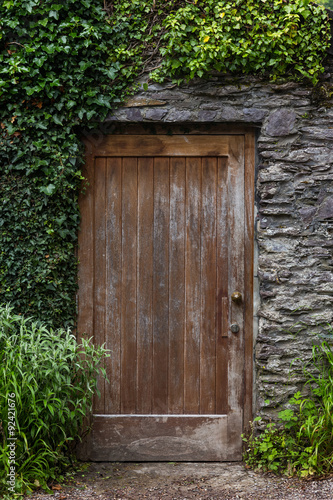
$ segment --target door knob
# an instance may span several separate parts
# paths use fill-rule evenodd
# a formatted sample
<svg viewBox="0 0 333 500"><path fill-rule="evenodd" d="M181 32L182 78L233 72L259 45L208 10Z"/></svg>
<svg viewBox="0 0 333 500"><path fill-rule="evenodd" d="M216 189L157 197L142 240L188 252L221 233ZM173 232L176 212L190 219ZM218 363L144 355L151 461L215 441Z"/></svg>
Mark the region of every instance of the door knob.
<svg viewBox="0 0 333 500"><path fill-rule="evenodd" d="M232 333L238 333L240 329L238 324L236 323L230 325L230 329Z"/></svg>
<svg viewBox="0 0 333 500"><path fill-rule="evenodd" d="M237 292L232 293L231 298L231 300L237 304L240 304L242 301L242 294L240 292L236 291Z"/></svg>

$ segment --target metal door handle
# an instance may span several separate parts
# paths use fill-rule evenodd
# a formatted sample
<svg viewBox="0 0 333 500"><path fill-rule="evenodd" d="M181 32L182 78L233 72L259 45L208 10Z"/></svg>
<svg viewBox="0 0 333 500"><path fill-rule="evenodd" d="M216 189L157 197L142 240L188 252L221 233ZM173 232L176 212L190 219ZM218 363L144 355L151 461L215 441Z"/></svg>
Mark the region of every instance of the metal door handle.
<svg viewBox="0 0 333 500"><path fill-rule="evenodd" d="M232 292L231 299L234 303L239 304L242 302L242 294L239 292L237 291L233 293Z"/></svg>
<svg viewBox="0 0 333 500"><path fill-rule="evenodd" d="M239 333L240 328L238 324L236 323L230 325L230 329L232 333Z"/></svg>

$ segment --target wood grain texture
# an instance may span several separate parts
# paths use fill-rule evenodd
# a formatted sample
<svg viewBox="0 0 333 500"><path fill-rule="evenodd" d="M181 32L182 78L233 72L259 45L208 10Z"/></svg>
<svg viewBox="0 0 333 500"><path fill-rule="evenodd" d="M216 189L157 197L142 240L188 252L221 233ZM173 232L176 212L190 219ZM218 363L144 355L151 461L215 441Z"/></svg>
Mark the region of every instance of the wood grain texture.
<svg viewBox="0 0 333 500"><path fill-rule="evenodd" d="M229 225L229 210L228 206L229 202L228 185L228 162L227 158L219 158L218 163L217 186L217 313L217 331L216 354L216 378L217 382L216 389L216 412L222 414L228 412L228 365L229 349L228 336L225 331L225 325L228 320L225 316L226 311L225 306L225 301L229 305L228 288L228 283L229 275L228 271L229 261L229 248L228 235L230 230Z"/></svg>
<svg viewBox="0 0 333 500"><path fill-rule="evenodd" d="M254 131L247 131L245 135L245 213L245 220L244 225L245 238L244 242L245 262L244 278L245 282L244 305L244 359L245 365L244 388L244 431L247 432L250 428L250 423L253 419L252 397L253 391L253 285L254 269L253 265L254 259L254 213L255 173L255 135Z"/></svg>
<svg viewBox="0 0 333 500"><path fill-rule="evenodd" d="M216 402L215 398L216 388L216 318L217 284L216 262L217 242L216 234L217 226L216 212L217 196L216 190L217 183L217 158L202 158L201 229L201 253L200 257L201 261L201 288L200 292L201 300L201 327L200 350L200 414L213 414L216 410Z"/></svg>
<svg viewBox="0 0 333 500"><path fill-rule="evenodd" d="M103 139L88 158L87 175L91 182L86 197L80 200L83 217L80 254L79 329L93 332L97 343L106 342L112 353L105 366L111 383L102 387L103 398L95 402L94 413L100 415L111 415L107 424L104 417L97 417L96 433L86 446L90 457L110 457L103 459L160 460L196 460L196 451L210 445L199 460L237 460L241 458L241 434L243 426L243 408L245 421L250 418L252 379L252 320L254 135L240 133L235 136L228 135L152 136L118 135ZM244 300L241 305L232 303L229 297L236 290L243 294ZM239 334L230 333L231 322L237 322L241 328ZM214 414L214 423L206 424Z"/></svg>
<svg viewBox="0 0 333 500"><path fill-rule="evenodd" d="M185 193L186 189L185 168L185 158L170 158L170 226L169 249L169 365L168 382L169 386L168 397L169 397L168 406L169 414L182 414L184 409L184 345L185 323Z"/></svg>
<svg viewBox="0 0 333 500"><path fill-rule="evenodd" d="M154 198L153 194L154 184L154 162L153 158L138 158L138 221L137 226L138 238L137 243L138 247L137 260L137 344L138 369L137 390L138 391L137 402L137 412L140 414L149 414L152 410L152 404L153 346L153 237L154 211Z"/></svg>
<svg viewBox="0 0 333 500"><path fill-rule="evenodd" d="M168 243L169 239L169 162L169 158L154 158L154 237L153 274L153 386L153 398L152 411L155 413L168 413L168 365L169 333L169 247Z"/></svg>
<svg viewBox="0 0 333 500"><path fill-rule="evenodd" d="M154 157L159 156L222 156L227 154L228 150L228 139L224 136L218 135L205 137L201 136L179 135L172 136L166 135L154 135L150 136L146 135L130 135L128 136L116 135L105 136L98 146L98 155L102 157L118 156L125 157L150 156Z"/></svg>
<svg viewBox="0 0 333 500"><path fill-rule="evenodd" d="M229 201L228 205L229 217L229 225L228 240L229 256L228 271L229 275L228 284L228 297L230 298L233 292L238 291L244 296L245 289L244 276L244 220L245 216L244 197L244 138L234 137L229 140L228 173L228 193ZM229 337L228 362L228 407L229 411L239 412L243 405L244 377L244 302L236 303L229 301L229 322L238 324L239 328L239 333L230 333Z"/></svg>
<svg viewBox="0 0 333 500"><path fill-rule="evenodd" d="M136 290L137 286L136 283L137 275L136 271L137 255L137 158L124 158L122 172L122 273L123 277L122 282L122 307L121 330L121 413L136 413L137 393L137 343Z"/></svg>
<svg viewBox="0 0 333 500"><path fill-rule="evenodd" d="M200 341L201 317L201 299L200 295L201 277L201 191L202 188L201 183L202 172L201 167L201 158L186 158L186 241L185 264L186 316L184 364L184 412L189 414L194 413L199 413L200 409Z"/></svg>
<svg viewBox="0 0 333 500"><path fill-rule="evenodd" d="M96 344L101 345L105 343L106 325L106 158L97 158L95 164L95 171L94 194L95 205L94 216L94 310L94 340ZM103 378L99 377L97 386L101 396L95 398L95 405L96 411L105 412L105 386Z"/></svg>
<svg viewBox="0 0 333 500"><path fill-rule="evenodd" d="M120 390L119 390L121 378L121 319L122 297L122 233L121 229L122 213L122 162L121 158L107 158L106 183L106 333L105 337L106 347L109 351L110 357L106 361L106 372L109 383L105 382L105 413L120 413Z"/></svg>
<svg viewBox="0 0 333 500"><path fill-rule="evenodd" d="M90 437L88 460L109 461L167 461L174 460L176 456L178 461L208 461L241 460L241 447L236 452L232 447L232 453L226 446L228 428L232 428L234 433L239 425L239 421L235 427L235 419L229 424L229 416L203 416L199 415L173 416L168 415L136 416L103 416L95 415L93 419L93 430ZM121 442L118 436L122 437Z"/></svg>
<svg viewBox="0 0 333 500"><path fill-rule="evenodd" d="M229 324L228 317L229 301L228 297L222 297L221 300L221 337L224 338L228 338L229 334Z"/></svg>

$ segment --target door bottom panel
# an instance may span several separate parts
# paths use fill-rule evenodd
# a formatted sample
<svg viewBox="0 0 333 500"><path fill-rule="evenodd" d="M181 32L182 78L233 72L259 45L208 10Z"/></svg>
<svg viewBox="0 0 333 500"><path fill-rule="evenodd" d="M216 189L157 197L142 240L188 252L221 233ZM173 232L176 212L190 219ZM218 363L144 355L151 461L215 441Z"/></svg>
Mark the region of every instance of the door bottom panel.
<svg viewBox="0 0 333 500"><path fill-rule="evenodd" d="M93 415L93 429L86 442L87 448L81 452L85 460L100 461L174 461L176 456L178 461L234 461L241 460L241 438L239 433L235 440L233 428L241 428L240 422L241 414L233 412L227 415L120 415Z"/></svg>

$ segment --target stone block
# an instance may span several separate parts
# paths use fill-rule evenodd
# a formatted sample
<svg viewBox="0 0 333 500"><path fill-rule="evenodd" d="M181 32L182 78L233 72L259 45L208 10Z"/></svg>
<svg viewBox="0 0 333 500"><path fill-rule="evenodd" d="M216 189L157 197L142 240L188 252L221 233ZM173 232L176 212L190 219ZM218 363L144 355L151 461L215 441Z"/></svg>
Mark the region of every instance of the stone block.
<svg viewBox="0 0 333 500"><path fill-rule="evenodd" d="M295 111L286 108L273 111L270 115L266 124L266 133L271 136L276 137L289 135L294 128L296 117Z"/></svg>

